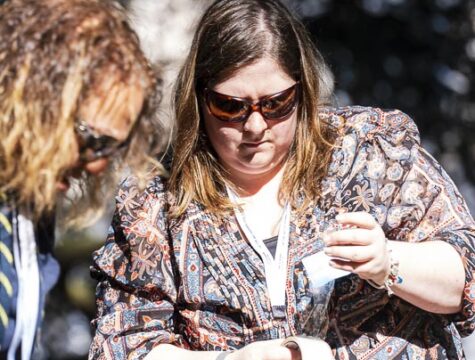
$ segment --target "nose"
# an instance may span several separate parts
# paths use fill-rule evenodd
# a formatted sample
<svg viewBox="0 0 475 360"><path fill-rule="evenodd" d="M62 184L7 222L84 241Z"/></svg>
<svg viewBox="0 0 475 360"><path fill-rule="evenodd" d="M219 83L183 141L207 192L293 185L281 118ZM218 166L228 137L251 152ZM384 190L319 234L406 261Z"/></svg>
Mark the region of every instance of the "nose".
<svg viewBox="0 0 475 360"><path fill-rule="evenodd" d="M83 168L90 174L92 175L96 175L101 173L102 172L107 168L109 160L106 158L101 158L96 160L85 163Z"/></svg>
<svg viewBox="0 0 475 360"><path fill-rule="evenodd" d="M243 129L246 132L254 133L258 134L261 133L267 129L268 125L266 121L259 111L255 111L253 112L252 112L248 119L245 121Z"/></svg>

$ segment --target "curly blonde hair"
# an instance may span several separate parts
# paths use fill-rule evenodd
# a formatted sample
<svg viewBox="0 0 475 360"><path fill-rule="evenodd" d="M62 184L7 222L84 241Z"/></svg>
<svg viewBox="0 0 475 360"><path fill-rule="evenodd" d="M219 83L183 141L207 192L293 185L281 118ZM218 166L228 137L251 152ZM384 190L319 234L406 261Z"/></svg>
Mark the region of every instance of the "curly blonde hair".
<svg viewBox="0 0 475 360"><path fill-rule="evenodd" d="M104 192L111 192L116 188L110 184L126 165L141 179L160 165L152 158L163 148L164 125L156 118L156 109L161 97L160 86L161 82L140 50L138 39L130 28L124 13L119 5L114 2L105 0L10 0L0 7L0 168L0 192L17 206L28 205L33 208L35 218L54 210L59 196L56 185L68 172L75 155L73 149L78 147L74 128L82 102L91 96L100 97L102 106L101 112L112 111L109 107L108 93L103 91L102 82L114 78L112 86L119 89L142 89L146 99L141 113L134 127L128 151L124 156L111 159L110 168L104 175L92 178L83 172L75 183L82 196L69 197L82 219L98 213L104 203Z"/></svg>

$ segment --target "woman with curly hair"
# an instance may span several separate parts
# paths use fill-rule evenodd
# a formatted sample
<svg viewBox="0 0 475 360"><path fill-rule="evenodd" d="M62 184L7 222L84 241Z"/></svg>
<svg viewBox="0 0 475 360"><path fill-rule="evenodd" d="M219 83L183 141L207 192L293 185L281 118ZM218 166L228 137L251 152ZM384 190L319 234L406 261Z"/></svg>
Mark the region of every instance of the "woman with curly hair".
<svg viewBox="0 0 475 360"><path fill-rule="evenodd" d="M68 201L69 214L60 216L64 222L80 225L98 214L105 204L105 196L115 188L114 183L121 171L128 168L145 178L152 169L158 169L153 157L159 149L163 127L153 115L160 97L159 82L140 49L137 38L127 24L123 11L114 2L99 0L10 0L0 7L0 211L0 355L13 359L18 351L24 360L30 357L41 318L45 295L57 280L58 266L52 255L54 214L56 206L62 198Z"/></svg>

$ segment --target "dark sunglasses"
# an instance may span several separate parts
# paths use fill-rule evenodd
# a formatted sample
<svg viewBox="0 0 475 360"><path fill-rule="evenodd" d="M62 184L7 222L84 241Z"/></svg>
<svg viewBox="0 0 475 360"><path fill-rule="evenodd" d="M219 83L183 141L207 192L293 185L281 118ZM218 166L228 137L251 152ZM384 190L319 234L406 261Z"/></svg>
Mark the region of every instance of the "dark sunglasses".
<svg viewBox="0 0 475 360"><path fill-rule="evenodd" d="M102 158L108 157L116 153L126 150L130 141L130 136L124 141L120 141L113 137L106 135L97 134L94 129L85 122L81 121L75 125L75 131L77 135L79 146L79 151L80 161L85 162L90 162Z"/></svg>
<svg viewBox="0 0 475 360"><path fill-rule="evenodd" d="M246 121L253 112L258 111L265 119L272 120L279 120L284 118L291 114L295 109L299 101L299 81L291 87L275 94L267 95L260 98L256 101L252 101L244 98L230 96L216 92L207 88L204 89L204 99L209 111L213 116L222 121L227 122L237 123Z"/></svg>

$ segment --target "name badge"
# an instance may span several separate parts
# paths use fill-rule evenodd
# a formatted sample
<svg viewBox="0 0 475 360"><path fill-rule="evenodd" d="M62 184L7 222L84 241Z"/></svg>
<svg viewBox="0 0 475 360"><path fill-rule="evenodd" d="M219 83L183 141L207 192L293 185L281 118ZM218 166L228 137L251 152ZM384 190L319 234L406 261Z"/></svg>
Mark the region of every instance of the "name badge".
<svg viewBox="0 0 475 360"><path fill-rule="evenodd" d="M333 267L329 265L330 257L323 252L325 251L320 251L312 255L305 257L302 261L308 276L310 283L310 291L317 292L317 289L334 280L341 277L351 274L351 272L333 268Z"/></svg>

